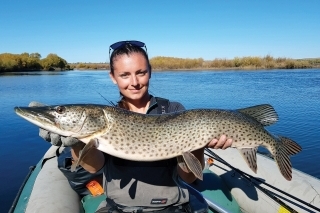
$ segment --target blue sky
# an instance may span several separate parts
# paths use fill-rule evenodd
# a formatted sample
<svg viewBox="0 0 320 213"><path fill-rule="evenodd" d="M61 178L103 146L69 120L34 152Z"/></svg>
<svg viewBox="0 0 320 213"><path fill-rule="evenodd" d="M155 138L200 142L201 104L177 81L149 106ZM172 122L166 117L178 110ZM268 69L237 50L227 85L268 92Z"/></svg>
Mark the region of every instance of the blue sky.
<svg viewBox="0 0 320 213"><path fill-rule="evenodd" d="M25 52L31 53L38 52L45 58L49 53L54 53L70 62L108 62L108 49L111 43L122 40L139 40L146 43L150 57L163 56L186 58L201 58L208 60L219 58L231 59L235 57L252 56L262 57L268 54L274 57L303 58L311 58L320 57L320 0L299 1L293 0L278 1L274 0L263 1L201 0L163 0L159 1L133 0L112 1L108 0L32 0L0 0L0 53L14 53L19 54Z"/></svg>

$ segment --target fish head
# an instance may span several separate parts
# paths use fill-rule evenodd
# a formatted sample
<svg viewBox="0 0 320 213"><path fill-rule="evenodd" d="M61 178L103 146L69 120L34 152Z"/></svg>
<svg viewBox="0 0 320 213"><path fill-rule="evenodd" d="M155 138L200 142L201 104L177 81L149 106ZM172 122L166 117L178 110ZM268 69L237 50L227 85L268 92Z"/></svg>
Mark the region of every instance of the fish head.
<svg viewBox="0 0 320 213"><path fill-rule="evenodd" d="M50 106L28 107L15 107L14 109L17 115L18 115L39 127L51 132L64 136L67 136L79 138L87 137L87 136L99 131L107 126L107 123L104 115L103 108L96 105L75 104L77 105L62 105Z"/></svg>

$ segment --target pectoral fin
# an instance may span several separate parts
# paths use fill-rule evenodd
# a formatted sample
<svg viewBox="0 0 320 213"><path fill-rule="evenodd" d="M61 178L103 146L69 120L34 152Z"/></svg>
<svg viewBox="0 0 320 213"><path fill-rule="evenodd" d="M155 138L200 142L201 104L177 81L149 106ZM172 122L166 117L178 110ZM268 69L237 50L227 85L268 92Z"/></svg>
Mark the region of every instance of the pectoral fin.
<svg viewBox="0 0 320 213"><path fill-rule="evenodd" d="M78 160L72 164L71 168L71 172L74 172L76 170L77 166L79 166L81 161L82 161L87 154L89 150L93 148L97 148L99 143L97 139L91 139L82 149L81 151L80 149Z"/></svg>
<svg viewBox="0 0 320 213"><path fill-rule="evenodd" d="M182 156L178 156L177 159L178 164L181 169L185 172L187 173L191 172L188 167L184 161Z"/></svg>
<svg viewBox="0 0 320 213"><path fill-rule="evenodd" d="M189 171L191 171L198 179L203 180L202 166L198 159L190 152L185 152L181 154L183 155L182 156L184 161ZM180 167L180 164L179 165Z"/></svg>
<svg viewBox="0 0 320 213"><path fill-rule="evenodd" d="M258 147L254 147L252 148L240 148L239 151L249 167L250 167L251 170L256 173L257 171L257 160L256 155Z"/></svg>

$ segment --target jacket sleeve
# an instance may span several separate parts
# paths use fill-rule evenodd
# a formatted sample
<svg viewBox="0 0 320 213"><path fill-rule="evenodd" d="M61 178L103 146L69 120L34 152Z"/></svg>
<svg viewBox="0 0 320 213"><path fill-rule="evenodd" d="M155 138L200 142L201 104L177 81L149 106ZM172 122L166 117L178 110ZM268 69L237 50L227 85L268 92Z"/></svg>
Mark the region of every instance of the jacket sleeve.
<svg viewBox="0 0 320 213"><path fill-rule="evenodd" d="M177 102L170 102L169 104L168 111L170 112L174 112L186 110L185 108L181 103Z"/></svg>

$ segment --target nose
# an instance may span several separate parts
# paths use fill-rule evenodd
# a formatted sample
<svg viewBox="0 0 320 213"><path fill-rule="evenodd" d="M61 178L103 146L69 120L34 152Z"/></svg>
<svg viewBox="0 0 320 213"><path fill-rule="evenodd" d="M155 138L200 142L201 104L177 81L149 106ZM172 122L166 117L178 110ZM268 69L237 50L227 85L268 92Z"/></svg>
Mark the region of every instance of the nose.
<svg viewBox="0 0 320 213"><path fill-rule="evenodd" d="M133 75L131 78L131 85L133 86L137 86L138 84L138 80L137 76Z"/></svg>

